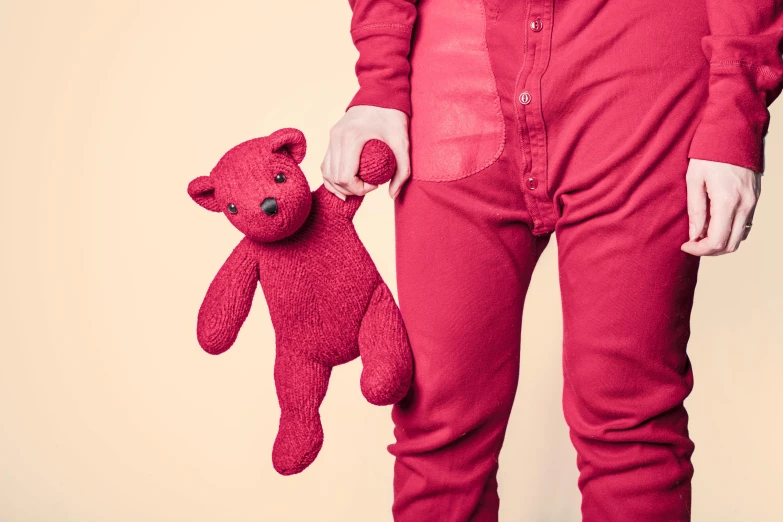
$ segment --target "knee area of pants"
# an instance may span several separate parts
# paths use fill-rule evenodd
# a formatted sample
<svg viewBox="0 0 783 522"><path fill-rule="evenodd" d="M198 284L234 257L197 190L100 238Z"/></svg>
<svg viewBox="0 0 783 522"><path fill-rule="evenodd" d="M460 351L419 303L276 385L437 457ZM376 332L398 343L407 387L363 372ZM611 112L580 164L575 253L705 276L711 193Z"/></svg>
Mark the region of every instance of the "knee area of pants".
<svg viewBox="0 0 783 522"><path fill-rule="evenodd" d="M413 409L403 409L396 406L393 419L399 435L397 444L393 445L392 453L398 456L405 454L417 454L459 444L480 445L501 437L511 411L511 402L506 403L498 402L484 405L468 400L462 400L429 405L416 405L414 396Z"/></svg>
<svg viewBox="0 0 783 522"><path fill-rule="evenodd" d="M449 452L458 448L471 448L470 453L478 455L490 453L499 449L501 443L505 425L505 421L497 422L482 422L464 423L451 421L450 424L442 423L436 426L417 426L413 429L397 424L398 431L405 434L398 436L396 443L389 446L389 452L396 457L417 456L428 454L450 448Z"/></svg>
<svg viewBox="0 0 783 522"><path fill-rule="evenodd" d="M687 424L687 413L684 407L684 401L691 389L685 380L673 379L666 383L641 382L626 375L621 378L578 373L566 376L563 391L563 407L567 424L580 435L601 440L623 440L625 436L633 437L632 433L647 432L650 437L668 439L682 432Z"/></svg>
<svg viewBox="0 0 783 522"><path fill-rule="evenodd" d="M599 443L632 443L636 442L680 446L690 445L687 428L688 414L682 405L677 405L664 411L641 408L610 412L605 409L598 412L593 408L583 405L579 407L567 406L564 411L566 422L570 429L572 436L584 440Z"/></svg>
<svg viewBox="0 0 783 522"><path fill-rule="evenodd" d="M603 366L589 369L586 364L572 362L566 367L563 392L563 405L567 415L570 411L593 424L598 424L616 429L631 429L644 423L668 423L681 418L684 414L683 402L692 389L692 380L673 369L659 367L655 368L644 367L640 364L639 368Z"/></svg>

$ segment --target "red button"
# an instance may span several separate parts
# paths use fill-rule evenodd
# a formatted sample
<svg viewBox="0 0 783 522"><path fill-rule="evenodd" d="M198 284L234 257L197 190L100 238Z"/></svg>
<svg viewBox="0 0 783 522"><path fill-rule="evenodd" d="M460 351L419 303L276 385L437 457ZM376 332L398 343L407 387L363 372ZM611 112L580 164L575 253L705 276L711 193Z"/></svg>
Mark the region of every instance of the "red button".
<svg viewBox="0 0 783 522"><path fill-rule="evenodd" d="M532 99L532 98L529 92L525 91L520 94L519 99L520 103L524 105L531 103Z"/></svg>
<svg viewBox="0 0 783 522"><path fill-rule="evenodd" d="M536 178L530 177L528 180L529 189L534 190L536 189L538 185L538 181Z"/></svg>
<svg viewBox="0 0 783 522"><path fill-rule="evenodd" d="M538 18L531 22L530 27L532 31L537 32L541 31L543 27L543 23L541 22L540 18Z"/></svg>

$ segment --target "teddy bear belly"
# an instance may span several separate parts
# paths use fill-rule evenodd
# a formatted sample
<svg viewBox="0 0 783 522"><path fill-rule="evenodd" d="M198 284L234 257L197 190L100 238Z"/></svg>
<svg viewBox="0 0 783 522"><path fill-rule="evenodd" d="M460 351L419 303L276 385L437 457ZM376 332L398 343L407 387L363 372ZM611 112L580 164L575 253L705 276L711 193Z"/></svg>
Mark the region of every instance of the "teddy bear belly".
<svg viewBox="0 0 783 522"><path fill-rule="evenodd" d="M377 270L358 239L341 237L328 242L302 243L309 248L286 249L260 260L260 283L267 301L274 328L283 344L318 361L331 365L342 364L359 356L357 341L360 323L372 294L380 280ZM317 245L326 248L312 248ZM287 349L279 345L277 349Z"/></svg>
<svg viewBox="0 0 783 522"><path fill-rule="evenodd" d="M359 355L357 339L362 319L371 295L357 295L350 299L341 299L328 293L308 292L295 302L281 302L274 304L268 302L273 324L280 344L278 348L282 350L289 349L327 365L333 366L351 361Z"/></svg>

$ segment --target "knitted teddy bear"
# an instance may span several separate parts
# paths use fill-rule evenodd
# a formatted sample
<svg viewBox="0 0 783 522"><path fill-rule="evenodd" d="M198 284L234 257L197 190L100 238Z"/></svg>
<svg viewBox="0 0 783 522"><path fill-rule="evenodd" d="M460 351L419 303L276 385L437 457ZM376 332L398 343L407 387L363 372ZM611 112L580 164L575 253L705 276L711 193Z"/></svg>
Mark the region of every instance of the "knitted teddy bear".
<svg viewBox="0 0 783 522"><path fill-rule="evenodd" d="M272 457L274 468L283 475L299 473L312 463L322 446L323 434L319 411L333 366L346 363L360 356L363 364L360 385L364 397L372 404L385 405L397 402L407 393L412 377L412 358L408 339L398 307L354 229L352 219L364 196L348 196L344 202L322 186L312 192L299 166L306 153L306 140L300 130L288 128L236 145L223 156L208 176L197 177L188 185L188 193L199 205L213 212L222 212L244 236L214 277L198 313L197 338L204 351L217 355L231 348L249 312L258 282L266 298L276 338L274 377L281 413ZM389 180L397 164L387 144L373 139L364 146L358 175L366 182L380 185Z"/></svg>

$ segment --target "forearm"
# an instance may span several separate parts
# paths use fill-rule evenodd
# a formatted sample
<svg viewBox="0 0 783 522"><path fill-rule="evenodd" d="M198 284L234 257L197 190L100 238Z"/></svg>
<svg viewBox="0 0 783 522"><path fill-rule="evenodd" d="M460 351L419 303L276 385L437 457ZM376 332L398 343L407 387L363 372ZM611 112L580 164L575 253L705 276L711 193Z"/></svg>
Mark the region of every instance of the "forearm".
<svg viewBox="0 0 783 522"><path fill-rule="evenodd" d="M355 68L360 87L347 108L357 105L371 105L399 110L411 116L409 75L410 71L409 58L412 32L416 17L416 0L349 0L353 13L351 24L351 37L360 55Z"/></svg>
<svg viewBox="0 0 783 522"><path fill-rule="evenodd" d="M769 124L768 107L779 95L783 86L783 0L706 0L711 34L703 38L702 46L710 65L709 92L704 111L689 150L689 157L733 164L761 172L764 168L764 140Z"/></svg>

